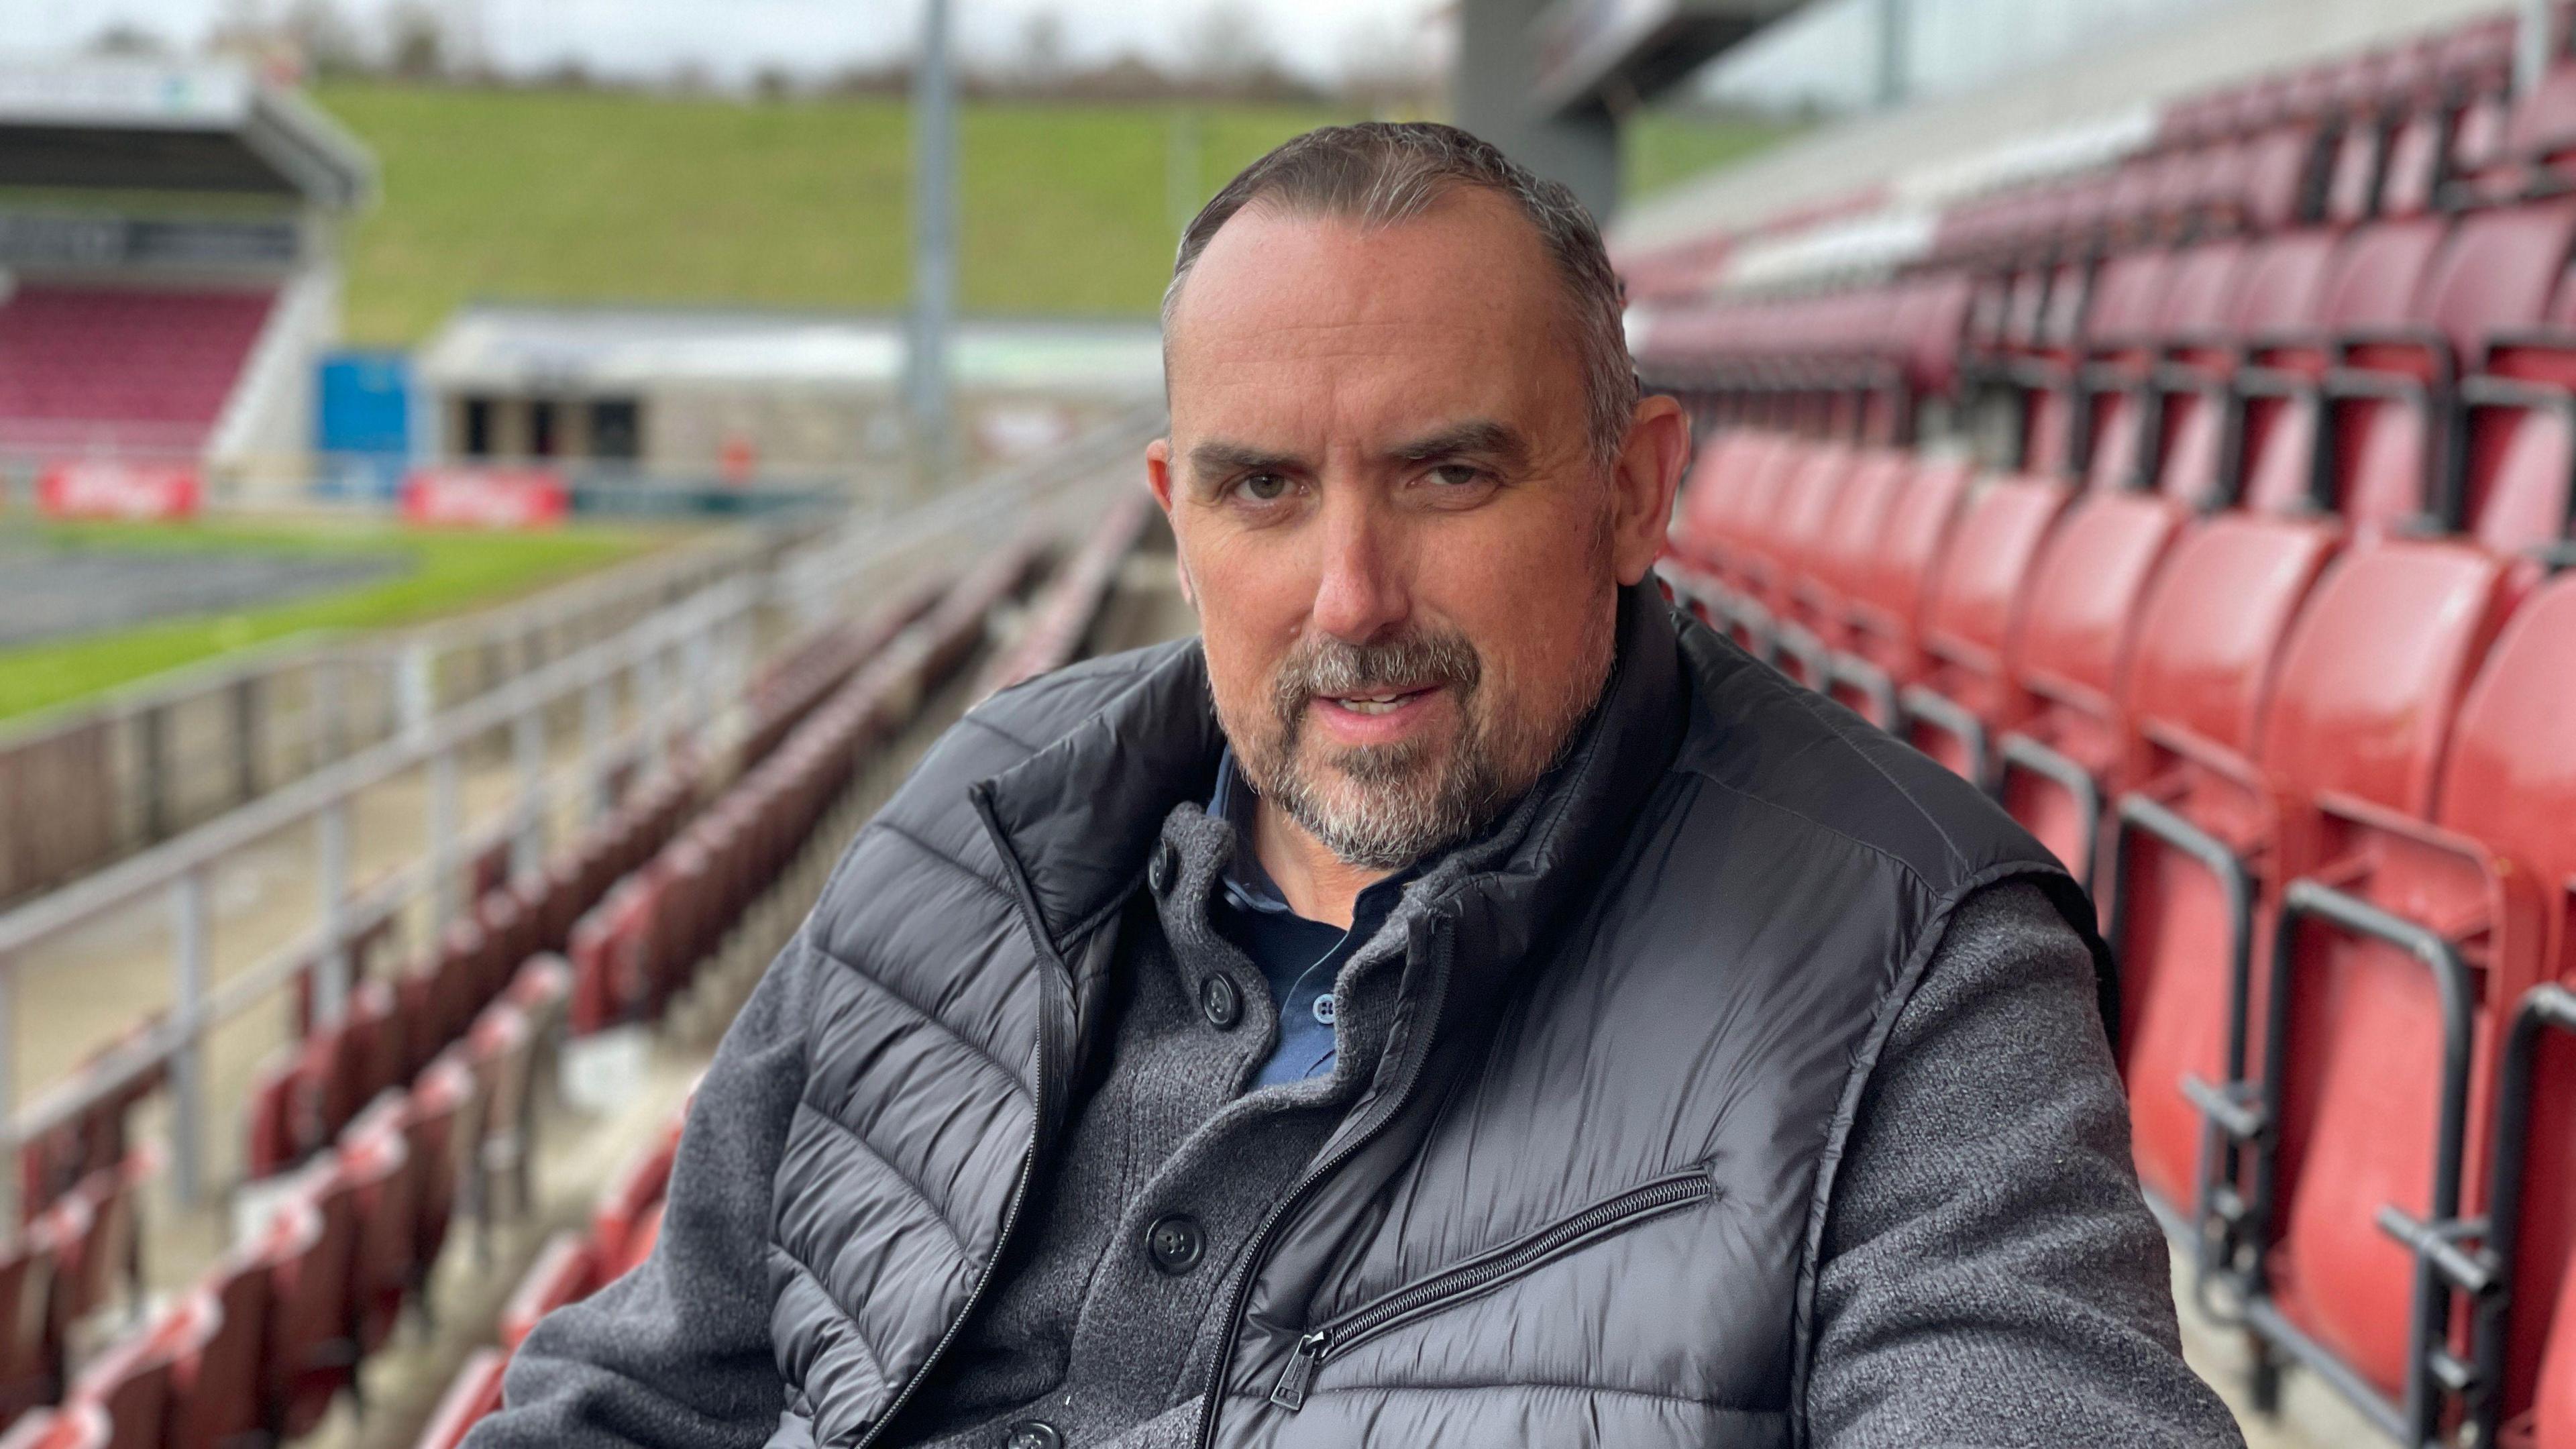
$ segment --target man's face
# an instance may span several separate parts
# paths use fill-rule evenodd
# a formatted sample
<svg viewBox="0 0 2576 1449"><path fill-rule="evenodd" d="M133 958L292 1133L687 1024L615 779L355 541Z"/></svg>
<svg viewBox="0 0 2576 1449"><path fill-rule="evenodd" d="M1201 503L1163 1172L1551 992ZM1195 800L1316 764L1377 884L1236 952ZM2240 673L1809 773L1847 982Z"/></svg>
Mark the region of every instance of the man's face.
<svg viewBox="0 0 2576 1449"><path fill-rule="evenodd" d="M1290 215L1253 204L1217 231L1184 286L1168 337L1171 436L1148 451L1149 474L1176 532L1184 583L1199 611L1218 718L1255 788L1346 863L1390 870L1467 834L1534 783L1597 697L1611 661L1616 585L1643 577L1660 538L1680 455L1601 469L1586 438L1584 387L1555 271L1534 228L1499 196L1462 190L1411 221L1368 232L1345 220Z"/></svg>

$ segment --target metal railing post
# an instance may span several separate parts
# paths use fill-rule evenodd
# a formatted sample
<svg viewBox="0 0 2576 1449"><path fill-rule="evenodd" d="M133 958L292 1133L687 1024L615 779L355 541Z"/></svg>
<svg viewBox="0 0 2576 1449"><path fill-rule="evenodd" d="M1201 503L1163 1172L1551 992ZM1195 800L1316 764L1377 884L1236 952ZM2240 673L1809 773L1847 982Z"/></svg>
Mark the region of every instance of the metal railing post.
<svg viewBox="0 0 2576 1449"><path fill-rule="evenodd" d="M429 818L433 932L441 930L459 913L456 850L460 825L456 752L452 746L439 750L431 762L429 778Z"/></svg>
<svg viewBox="0 0 2576 1449"><path fill-rule="evenodd" d="M541 870L546 841L545 776L546 742L542 704L533 704L514 719L512 729L513 748L519 780L519 795L512 861L513 873L525 876Z"/></svg>
<svg viewBox="0 0 2576 1449"><path fill-rule="evenodd" d="M586 797L586 823L599 820L609 809L606 749L612 727L614 676L604 673L589 683L584 692L583 709L583 773Z"/></svg>
<svg viewBox="0 0 2576 1449"><path fill-rule="evenodd" d="M351 846L348 802L344 797L323 808L316 816L317 879L319 887L319 905L324 928L324 946L313 988L312 1017L316 1025L339 1022L344 1015L352 975L347 926L347 889Z"/></svg>
<svg viewBox="0 0 2576 1449"><path fill-rule="evenodd" d="M169 1063L171 1154L174 1196L181 1207L192 1208L198 1203L204 1183L203 1139L203 1007L206 994L209 920L203 868L189 870L172 881L170 896L173 980L173 1017L180 1039Z"/></svg>
<svg viewBox="0 0 2576 1449"><path fill-rule="evenodd" d="M14 1160L18 1155L17 1133L14 1126L16 1106L15 1073L17 1066L14 1030L15 1012L16 964L10 957L0 956L0 1149L5 1149L6 1157L0 1160ZM20 1222L19 1175L15 1172L0 1172L0 1222Z"/></svg>

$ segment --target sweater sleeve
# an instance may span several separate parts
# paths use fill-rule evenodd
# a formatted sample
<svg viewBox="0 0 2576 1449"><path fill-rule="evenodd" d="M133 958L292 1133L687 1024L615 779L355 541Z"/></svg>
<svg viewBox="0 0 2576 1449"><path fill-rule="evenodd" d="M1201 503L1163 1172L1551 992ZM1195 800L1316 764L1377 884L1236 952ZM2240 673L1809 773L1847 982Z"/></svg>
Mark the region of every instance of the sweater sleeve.
<svg viewBox="0 0 2576 1449"><path fill-rule="evenodd" d="M2126 1102L2099 1020L2091 955L2036 886L1993 886L1964 902L1893 1029L1860 1105L1829 1206L1816 1294L1818 1329L1806 1410L1819 1449L1954 1449L2003 1445L2242 1446L2232 1415L2182 1358L2165 1244L2134 1177Z"/></svg>
<svg viewBox="0 0 2576 1449"><path fill-rule="evenodd" d="M658 1240L645 1261L601 1291L543 1316L505 1369L503 1407L474 1426L462 1449L762 1449L779 1427L784 1394L773 1356L767 1264L773 1181L805 1075L804 1026L811 974L825 965L799 934L771 965L725 1033L690 1105L676 1153Z"/></svg>

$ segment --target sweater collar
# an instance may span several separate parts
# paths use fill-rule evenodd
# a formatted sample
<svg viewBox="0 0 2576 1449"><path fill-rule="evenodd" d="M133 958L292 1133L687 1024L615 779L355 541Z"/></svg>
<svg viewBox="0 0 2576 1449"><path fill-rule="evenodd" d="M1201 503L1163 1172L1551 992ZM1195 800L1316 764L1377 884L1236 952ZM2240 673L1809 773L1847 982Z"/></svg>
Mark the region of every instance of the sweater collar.
<svg viewBox="0 0 2576 1449"><path fill-rule="evenodd" d="M1141 883L1166 817L1177 802L1208 799L1225 745L1213 711L1202 646L1191 640L1067 735L1018 764L976 785L996 835L1026 879L1046 948L1062 960ZM1673 755L1683 729L1684 697L1671 609L1650 582L1619 591L1616 662L1603 696L1564 757L1474 851L1480 870L1438 873L1444 909L1459 921L1465 960L1517 961L1563 900L1588 888L1594 870L1617 851L1637 810Z"/></svg>

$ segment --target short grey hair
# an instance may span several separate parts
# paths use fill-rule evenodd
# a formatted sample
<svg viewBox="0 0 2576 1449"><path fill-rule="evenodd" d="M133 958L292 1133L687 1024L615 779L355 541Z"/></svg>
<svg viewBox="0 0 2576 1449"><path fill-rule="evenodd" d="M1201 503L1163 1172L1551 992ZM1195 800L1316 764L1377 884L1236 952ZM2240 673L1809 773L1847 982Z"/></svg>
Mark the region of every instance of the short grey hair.
<svg viewBox="0 0 2576 1449"><path fill-rule="evenodd" d="M1566 186L1534 175L1490 143L1454 126L1425 122L1371 122L1320 128L1287 141L1247 167L1214 196L1185 229L1161 309L1168 361L1170 326L1184 282L1211 239L1227 221L1256 201L1293 214L1343 218L1370 229L1413 220L1455 190L1475 187L1504 196L1535 228L1559 275L1571 336L1585 380L1587 434L1594 463L1605 470L1616 461L1639 400L1640 387L1623 326L1624 292L1594 219Z"/></svg>

